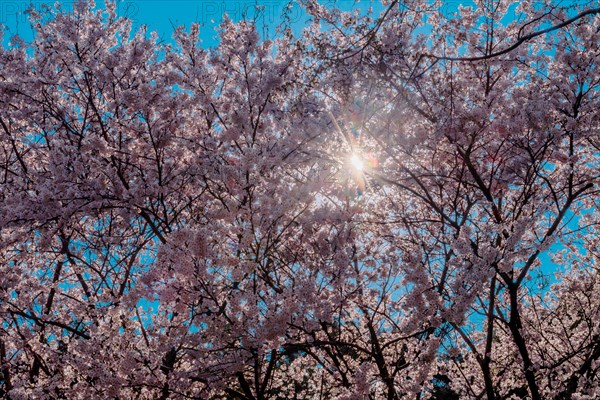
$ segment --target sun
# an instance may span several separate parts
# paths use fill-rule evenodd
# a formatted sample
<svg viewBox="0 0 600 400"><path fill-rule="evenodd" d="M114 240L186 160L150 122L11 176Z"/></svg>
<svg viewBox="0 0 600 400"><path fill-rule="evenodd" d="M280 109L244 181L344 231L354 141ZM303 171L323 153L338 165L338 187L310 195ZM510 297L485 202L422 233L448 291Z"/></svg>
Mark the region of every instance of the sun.
<svg viewBox="0 0 600 400"><path fill-rule="evenodd" d="M356 154L352 154L351 158L350 160L352 165L355 169L359 171L363 171L365 166L363 160Z"/></svg>

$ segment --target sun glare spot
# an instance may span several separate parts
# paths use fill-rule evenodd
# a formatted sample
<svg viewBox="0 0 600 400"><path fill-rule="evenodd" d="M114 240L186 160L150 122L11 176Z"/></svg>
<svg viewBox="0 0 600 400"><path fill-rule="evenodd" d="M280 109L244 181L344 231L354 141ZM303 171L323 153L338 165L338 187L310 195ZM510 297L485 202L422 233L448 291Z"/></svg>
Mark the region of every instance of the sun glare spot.
<svg viewBox="0 0 600 400"><path fill-rule="evenodd" d="M351 157L351 162L353 167L359 171L365 170L364 169L364 163L360 157L356 154L353 154Z"/></svg>

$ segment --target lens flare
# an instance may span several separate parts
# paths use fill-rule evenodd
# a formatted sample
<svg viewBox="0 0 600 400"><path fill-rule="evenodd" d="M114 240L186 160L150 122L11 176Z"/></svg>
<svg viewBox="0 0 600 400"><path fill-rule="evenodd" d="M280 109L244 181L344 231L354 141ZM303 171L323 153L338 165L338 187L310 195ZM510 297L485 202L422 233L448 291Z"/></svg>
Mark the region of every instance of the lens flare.
<svg viewBox="0 0 600 400"><path fill-rule="evenodd" d="M356 154L353 154L351 157L351 162L353 167L359 171L363 171L364 169L364 163L362 159Z"/></svg>

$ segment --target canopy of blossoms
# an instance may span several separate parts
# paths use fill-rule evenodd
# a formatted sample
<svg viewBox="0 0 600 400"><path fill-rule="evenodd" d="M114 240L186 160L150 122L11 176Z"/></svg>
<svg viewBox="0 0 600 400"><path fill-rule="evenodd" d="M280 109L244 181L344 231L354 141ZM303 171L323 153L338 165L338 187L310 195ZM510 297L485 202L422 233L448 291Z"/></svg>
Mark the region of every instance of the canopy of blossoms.
<svg viewBox="0 0 600 400"><path fill-rule="evenodd" d="M9 399L534 399L596 399L600 397L600 286L598 249L600 214L600 11L596 2L478 0L451 13L441 0L382 0L381 13L345 11L302 0L308 22L301 32L282 27L274 40L262 39L252 21L222 20L217 48L202 48L198 25L175 29L170 45L116 13L116 3L77 2L71 12L55 8L29 14L35 38L27 42L15 36L0 52L0 396Z"/></svg>

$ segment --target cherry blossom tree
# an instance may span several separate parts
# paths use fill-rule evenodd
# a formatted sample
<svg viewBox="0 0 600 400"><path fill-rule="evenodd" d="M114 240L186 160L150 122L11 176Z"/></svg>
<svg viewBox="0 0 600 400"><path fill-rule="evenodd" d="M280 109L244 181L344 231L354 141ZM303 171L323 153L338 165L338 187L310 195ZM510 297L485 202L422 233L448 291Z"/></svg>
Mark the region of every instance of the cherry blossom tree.
<svg viewBox="0 0 600 400"><path fill-rule="evenodd" d="M284 26L273 40L261 38L254 22L222 20L217 48L203 49L198 26L176 28L169 44L117 14L115 4L77 3L71 12L55 8L30 13L34 39L28 43L16 37L0 51L0 182L0 395L12 399L48 398L351 399L594 399L600 395L599 257L597 245L600 126L600 10L590 3L479 1L455 11L438 1L382 1L382 13L343 11L308 0L301 2L310 21L300 34Z"/></svg>

